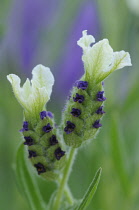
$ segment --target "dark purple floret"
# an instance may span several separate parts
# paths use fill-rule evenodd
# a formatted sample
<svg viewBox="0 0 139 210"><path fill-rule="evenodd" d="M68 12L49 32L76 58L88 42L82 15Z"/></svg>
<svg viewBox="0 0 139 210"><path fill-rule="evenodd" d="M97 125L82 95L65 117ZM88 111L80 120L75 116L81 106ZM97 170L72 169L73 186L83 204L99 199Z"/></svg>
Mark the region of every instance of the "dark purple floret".
<svg viewBox="0 0 139 210"><path fill-rule="evenodd" d="M65 155L65 151L62 151L60 147L56 149L55 152L55 156L58 161L59 159L60 161L61 157Z"/></svg>
<svg viewBox="0 0 139 210"><path fill-rule="evenodd" d="M58 140L57 140L55 135L51 135L53 136L48 140L50 141L50 145L56 145L58 142Z"/></svg>
<svg viewBox="0 0 139 210"><path fill-rule="evenodd" d="M28 158L36 157L37 155L35 151L29 150L28 149L29 154Z"/></svg>
<svg viewBox="0 0 139 210"><path fill-rule="evenodd" d="M102 81L102 86L104 86L104 81Z"/></svg>
<svg viewBox="0 0 139 210"><path fill-rule="evenodd" d="M53 128L50 124L49 122L47 125L42 128L43 131L47 133L51 131Z"/></svg>
<svg viewBox="0 0 139 210"><path fill-rule="evenodd" d="M76 126L75 125L75 124L69 121L67 121L67 125L64 129L64 131L68 134L69 134L73 132Z"/></svg>
<svg viewBox="0 0 139 210"><path fill-rule="evenodd" d="M106 112L104 111L103 110L103 106L100 106L96 112L98 114L104 114Z"/></svg>
<svg viewBox="0 0 139 210"><path fill-rule="evenodd" d="M24 142L24 145L26 145L30 146L34 144L34 140L29 136L27 136L23 138L27 141Z"/></svg>
<svg viewBox="0 0 139 210"><path fill-rule="evenodd" d="M71 114L75 117L79 117L81 114L81 110L76 108L72 108Z"/></svg>
<svg viewBox="0 0 139 210"><path fill-rule="evenodd" d="M42 173L46 172L46 167L45 169L44 165L39 162L39 163L33 165L36 167L36 168L39 175Z"/></svg>
<svg viewBox="0 0 139 210"><path fill-rule="evenodd" d="M102 126L103 125L99 123L100 121L101 120L96 120L93 125L94 128L98 128Z"/></svg>
<svg viewBox="0 0 139 210"><path fill-rule="evenodd" d="M82 95L78 95L80 94L76 93L76 97L73 97L74 102L82 103L84 100L84 96Z"/></svg>
<svg viewBox="0 0 139 210"><path fill-rule="evenodd" d="M77 81L76 83L76 87L79 89L85 90L85 88L86 90L88 86L88 82L86 81Z"/></svg>
<svg viewBox="0 0 139 210"><path fill-rule="evenodd" d="M23 122L23 128L19 131L22 132L30 130L28 128L28 122L26 121Z"/></svg>
<svg viewBox="0 0 139 210"><path fill-rule="evenodd" d="M105 101L107 99L103 96L104 92L105 91L99 91L97 94L97 101Z"/></svg>
<svg viewBox="0 0 139 210"><path fill-rule="evenodd" d="M42 119L42 120L46 117L53 118L53 116L52 112L48 111L44 111L40 112L40 119Z"/></svg>

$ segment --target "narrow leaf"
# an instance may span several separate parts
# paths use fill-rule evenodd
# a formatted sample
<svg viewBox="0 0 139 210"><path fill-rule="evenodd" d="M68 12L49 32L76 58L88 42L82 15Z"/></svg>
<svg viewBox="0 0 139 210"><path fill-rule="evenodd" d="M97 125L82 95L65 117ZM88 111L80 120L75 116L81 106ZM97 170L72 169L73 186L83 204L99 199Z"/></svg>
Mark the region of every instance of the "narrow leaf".
<svg viewBox="0 0 139 210"><path fill-rule="evenodd" d="M102 170L103 169L99 168L98 171L97 171L95 176L88 189L83 198L81 203L78 208L75 209L77 210L85 210L87 208L91 201L97 189L99 183Z"/></svg>
<svg viewBox="0 0 139 210"><path fill-rule="evenodd" d="M124 138L124 136L122 132L122 130L120 126L121 119L119 113L115 111L114 113L114 110L112 114L111 112L111 124L109 133L110 137L109 139L110 139L111 152L112 157L113 165L117 174L119 178L120 184L120 186L124 193L126 197L130 195L131 184L130 181L128 171L126 164L126 158L125 154L126 154L125 148L123 143L122 138Z"/></svg>
<svg viewBox="0 0 139 210"><path fill-rule="evenodd" d="M17 178L18 185L20 189L20 190L26 199L27 199L30 206L30 209L35 210L42 210L46 209L46 207L43 201L40 193L36 182L35 182L33 174L31 176L31 173L29 172L25 158L25 153L23 144L22 146L21 144L17 152L16 159L16 165L15 170Z"/></svg>

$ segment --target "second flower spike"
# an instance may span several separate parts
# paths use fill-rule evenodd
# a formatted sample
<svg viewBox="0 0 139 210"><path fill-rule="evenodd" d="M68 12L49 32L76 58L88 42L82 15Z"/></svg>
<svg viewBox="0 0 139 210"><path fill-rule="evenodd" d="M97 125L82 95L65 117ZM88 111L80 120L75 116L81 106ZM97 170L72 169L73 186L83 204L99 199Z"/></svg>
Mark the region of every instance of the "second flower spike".
<svg viewBox="0 0 139 210"><path fill-rule="evenodd" d="M87 35L87 31L83 31L83 35L77 43L83 50L83 54L82 59L84 64L85 72L81 79L77 81L71 93L70 101L67 101L65 112L63 114L63 119L62 124L63 134L65 142L68 146L79 147L83 143L90 139L93 139L101 126L100 120L105 112L102 105L106 99L103 88L102 81L110 74L114 71L122 68L125 66L132 66L131 61L129 53L124 51L117 52L113 52L113 50L109 44L109 42L106 38L100 41L92 46L95 41L94 37L90 35Z"/></svg>

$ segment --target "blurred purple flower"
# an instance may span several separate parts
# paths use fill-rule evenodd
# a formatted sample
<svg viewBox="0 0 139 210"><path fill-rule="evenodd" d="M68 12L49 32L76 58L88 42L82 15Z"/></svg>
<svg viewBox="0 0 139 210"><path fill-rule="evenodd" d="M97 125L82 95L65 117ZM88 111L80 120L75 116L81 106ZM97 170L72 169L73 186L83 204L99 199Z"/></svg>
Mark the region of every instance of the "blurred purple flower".
<svg viewBox="0 0 139 210"><path fill-rule="evenodd" d="M61 98L65 97L68 93L72 86L75 82L75 80L79 79L82 75L84 73L82 59L81 61L82 52L79 46L77 46L77 41L82 35L82 31L84 30L88 30L88 34L92 34L94 37L98 37L99 32L100 28L98 15L96 4L89 0L81 4L77 14L76 19L75 19L68 35L69 35L66 39L66 47L64 51L67 52L62 56L59 67L59 71L57 70L58 73L57 78L58 83L56 85L56 90L62 93Z"/></svg>
<svg viewBox="0 0 139 210"><path fill-rule="evenodd" d="M53 18L53 14L57 6L54 0L49 1L47 0L15 0L10 13L8 20L8 27L4 42L4 47L9 56L10 56L19 67L20 69L25 71L26 74L29 74L32 68L40 62L37 58L37 53L40 43L40 38L41 34L44 29L48 30L48 23L50 24Z"/></svg>
<svg viewBox="0 0 139 210"><path fill-rule="evenodd" d="M99 20L98 16L97 5L92 0L80 1L77 6L77 2L73 3L72 7L70 8L67 7L67 2L69 5L69 2L63 0L56 4L54 0L49 1L47 0L15 0L10 16L8 24L8 29L4 41L7 55L5 63L12 61L12 66L10 62L10 72L15 68L15 70L20 71L30 77L30 73L33 67L39 63L43 63L45 65L50 67L54 74L56 78L55 89L53 96L59 99L65 98L72 86L75 81L80 78L83 73L83 65L81 59L82 53L81 49L77 45L77 41L82 35L82 30L88 30L88 34L92 34L96 37L99 33ZM65 9L70 14L67 19ZM43 36L46 40L41 40Z"/></svg>

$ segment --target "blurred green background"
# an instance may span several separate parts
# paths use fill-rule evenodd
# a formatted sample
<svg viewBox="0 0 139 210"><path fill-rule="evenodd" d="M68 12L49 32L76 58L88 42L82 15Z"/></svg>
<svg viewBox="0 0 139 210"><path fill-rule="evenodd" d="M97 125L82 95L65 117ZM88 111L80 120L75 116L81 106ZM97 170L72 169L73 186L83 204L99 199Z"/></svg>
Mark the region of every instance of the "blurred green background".
<svg viewBox="0 0 139 210"><path fill-rule="evenodd" d="M96 194L88 210L135 210L139 209L139 143L139 93L139 25L139 1L137 0L76 0L54 0L50 1L46 0L0 0L0 75L0 163L0 210L7 210L29 209L28 205L17 189L16 182L13 169L16 151L18 146L21 141L21 137L18 131L22 126L22 109L14 97L9 83L6 79L6 75L10 73L15 73L22 77L24 82L26 77L31 78L31 70L37 64L41 63L51 68L56 80L51 100L48 105L48 109L55 113L57 123L60 122L61 112L64 106L66 98L73 84L83 73L83 66L81 60L81 49L76 46L76 42L81 36L82 30L87 29L90 34L94 35L97 41L104 38L108 38L114 51L124 50L130 52L133 66L116 72L109 77L105 82L105 88L107 100L105 104L105 109L106 113L102 122L103 126L98 136L89 144L79 150L70 178L69 184L73 193L76 198L81 198L92 179L97 169L101 166L103 171L100 183ZM56 187L55 183L49 182L45 182L38 177L36 177L38 184L45 200L48 201L53 191Z"/></svg>

